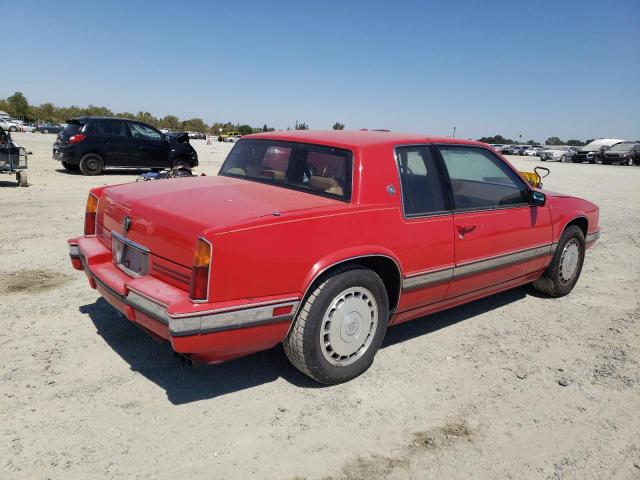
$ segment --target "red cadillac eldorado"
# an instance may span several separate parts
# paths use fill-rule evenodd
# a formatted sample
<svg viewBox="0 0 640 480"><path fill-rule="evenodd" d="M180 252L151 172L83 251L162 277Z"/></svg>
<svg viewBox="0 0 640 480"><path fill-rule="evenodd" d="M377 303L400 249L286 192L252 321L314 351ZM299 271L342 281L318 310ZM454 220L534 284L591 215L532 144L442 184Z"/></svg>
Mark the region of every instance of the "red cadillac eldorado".
<svg viewBox="0 0 640 480"><path fill-rule="evenodd" d="M388 327L528 283L548 295L558 297L570 293L580 276L585 252L599 238L598 207L588 201L531 187L505 159L484 143L377 131L289 131L244 136L232 149L217 176L137 183L91 189L87 202L84 235L68 240L73 267L84 271L91 285L112 305L153 336L170 341L174 350L196 362L217 363L273 347L282 341L287 356L298 369L321 383L339 383L356 377L371 365Z"/></svg>

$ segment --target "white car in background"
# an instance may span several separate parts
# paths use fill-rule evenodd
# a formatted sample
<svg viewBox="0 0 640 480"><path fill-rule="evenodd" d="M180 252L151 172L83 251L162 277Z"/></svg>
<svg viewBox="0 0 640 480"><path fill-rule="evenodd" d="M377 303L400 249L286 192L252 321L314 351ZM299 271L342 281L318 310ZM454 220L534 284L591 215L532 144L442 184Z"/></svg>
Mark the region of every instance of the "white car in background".
<svg viewBox="0 0 640 480"><path fill-rule="evenodd" d="M527 156L539 156L542 151L542 147L536 146L531 146L524 150L524 155Z"/></svg>
<svg viewBox="0 0 640 480"><path fill-rule="evenodd" d="M569 146L554 146L556 147L549 148L542 151L540 155L540 161L547 161L572 162L577 153L577 147Z"/></svg>
<svg viewBox="0 0 640 480"><path fill-rule="evenodd" d="M32 124L22 123L24 124L19 125L19 131L23 132L32 133L35 131L36 126Z"/></svg>
<svg viewBox="0 0 640 480"><path fill-rule="evenodd" d="M16 123L12 121L6 120L0 120L0 126L3 130L11 132L17 132L19 129L19 125Z"/></svg>

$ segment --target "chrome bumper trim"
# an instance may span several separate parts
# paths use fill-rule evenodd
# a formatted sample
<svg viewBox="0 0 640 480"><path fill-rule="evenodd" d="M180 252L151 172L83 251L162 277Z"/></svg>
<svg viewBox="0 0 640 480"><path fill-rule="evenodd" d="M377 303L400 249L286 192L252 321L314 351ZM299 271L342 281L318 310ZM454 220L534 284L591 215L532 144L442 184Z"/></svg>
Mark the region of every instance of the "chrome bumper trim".
<svg viewBox="0 0 640 480"><path fill-rule="evenodd" d="M69 255L73 258L79 258L80 256L80 250L77 244L69 244Z"/></svg>
<svg viewBox="0 0 640 480"><path fill-rule="evenodd" d="M152 300L135 290L129 289L128 295L124 298L125 303L145 314L167 325L169 324L169 317L166 310L166 305L163 305L158 302Z"/></svg>
<svg viewBox="0 0 640 480"><path fill-rule="evenodd" d="M169 317L169 329L172 336L181 336L192 335L202 333L209 333L233 329L243 328L256 325L281 321L290 320L298 307L299 301L295 301L276 303L250 308L245 308L238 310L228 311L215 314L207 314L198 316L186 317ZM285 315L277 316L273 316L274 308L290 307L290 313Z"/></svg>

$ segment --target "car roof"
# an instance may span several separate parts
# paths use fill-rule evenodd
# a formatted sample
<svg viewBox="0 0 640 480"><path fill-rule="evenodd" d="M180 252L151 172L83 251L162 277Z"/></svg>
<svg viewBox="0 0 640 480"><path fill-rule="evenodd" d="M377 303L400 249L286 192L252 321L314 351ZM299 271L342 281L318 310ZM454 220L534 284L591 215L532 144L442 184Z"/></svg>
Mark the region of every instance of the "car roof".
<svg viewBox="0 0 640 480"><path fill-rule="evenodd" d="M86 122L90 120L116 120L129 121L133 121L141 123L145 123L134 119L122 118L118 117L98 116L77 116L79 117L74 117L69 120L72 120L82 122Z"/></svg>
<svg viewBox="0 0 640 480"><path fill-rule="evenodd" d="M347 148L351 148L386 145L418 144L433 143L474 145L486 147L487 144L471 140L454 139L447 137L369 130L289 130L285 131L268 132L246 135L242 139L265 139L319 144Z"/></svg>

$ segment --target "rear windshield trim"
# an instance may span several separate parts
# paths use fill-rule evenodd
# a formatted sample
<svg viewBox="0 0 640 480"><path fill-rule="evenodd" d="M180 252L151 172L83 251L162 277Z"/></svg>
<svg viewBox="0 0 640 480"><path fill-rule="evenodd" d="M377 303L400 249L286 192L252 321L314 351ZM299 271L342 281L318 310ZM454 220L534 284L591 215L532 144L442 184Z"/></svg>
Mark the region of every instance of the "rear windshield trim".
<svg viewBox="0 0 640 480"><path fill-rule="evenodd" d="M220 169L218 175L233 178L251 181L263 184L297 191L324 197L335 200L350 203L353 195L353 180L354 154L352 150L345 148L328 145L297 141L290 141L271 139L259 139L242 139L237 142L227 156ZM343 195L334 194L308 188L296 186L295 184L277 183L255 177L224 172L224 167L234 150L240 145L249 142L268 142L270 145L294 148L297 146L309 146L317 148L321 150L339 150L348 153L347 164L345 173L348 177L348 191Z"/></svg>

